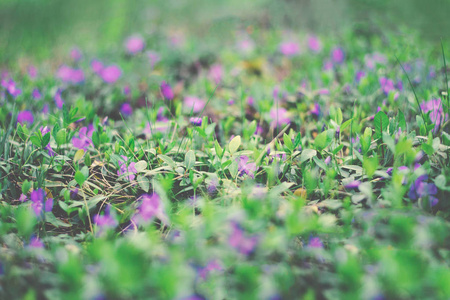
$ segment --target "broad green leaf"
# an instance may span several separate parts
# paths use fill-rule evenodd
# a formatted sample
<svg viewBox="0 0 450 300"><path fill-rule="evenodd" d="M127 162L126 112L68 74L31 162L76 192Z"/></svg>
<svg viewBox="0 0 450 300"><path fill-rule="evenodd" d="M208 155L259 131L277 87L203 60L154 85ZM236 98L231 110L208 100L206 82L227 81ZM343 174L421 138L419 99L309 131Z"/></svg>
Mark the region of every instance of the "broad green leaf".
<svg viewBox="0 0 450 300"><path fill-rule="evenodd" d="M230 154L234 154L238 149L241 143L241 137L238 135L231 140L229 144L229 148Z"/></svg>
<svg viewBox="0 0 450 300"><path fill-rule="evenodd" d="M294 144L292 142L291 138L285 133L284 132L283 138L284 144L287 148L288 149L292 152L294 148Z"/></svg>
<svg viewBox="0 0 450 300"><path fill-rule="evenodd" d="M195 159L195 154L193 150L189 150L185 155L185 166L187 170L189 170L195 165L196 157Z"/></svg>
<svg viewBox="0 0 450 300"><path fill-rule="evenodd" d="M148 178L144 176L140 175L137 176L137 181L142 190L145 190L143 191L148 192L150 187L150 183Z"/></svg>
<svg viewBox="0 0 450 300"><path fill-rule="evenodd" d="M176 166L176 163L169 157L165 155L161 154L157 156L159 157L157 158L159 158L165 162L166 163L173 168L177 167Z"/></svg>
<svg viewBox="0 0 450 300"><path fill-rule="evenodd" d="M317 151L312 149L306 149L302 151L300 158L300 163L306 162L305 161L310 159L317 155Z"/></svg>
<svg viewBox="0 0 450 300"><path fill-rule="evenodd" d="M145 171L147 168L147 162L143 160L136 162L135 164L135 168L139 173Z"/></svg>
<svg viewBox="0 0 450 300"><path fill-rule="evenodd" d="M223 150L219 144L217 140L213 141L215 142L215 147L216 155L220 158L224 157L223 156Z"/></svg>
<svg viewBox="0 0 450 300"><path fill-rule="evenodd" d="M83 156L85 152L84 151L83 149L79 149L75 154L73 159L74 163L78 162Z"/></svg>
<svg viewBox="0 0 450 300"><path fill-rule="evenodd" d="M377 113L374 118L375 132L375 139L379 139L382 138L382 133L387 130L388 125L389 123L389 119L387 115L382 111L381 111Z"/></svg>
<svg viewBox="0 0 450 300"><path fill-rule="evenodd" d="M74 176L76 181L79 185L81 187L85 181L86 179L82 172L81 171L77 171Z"/></svg>

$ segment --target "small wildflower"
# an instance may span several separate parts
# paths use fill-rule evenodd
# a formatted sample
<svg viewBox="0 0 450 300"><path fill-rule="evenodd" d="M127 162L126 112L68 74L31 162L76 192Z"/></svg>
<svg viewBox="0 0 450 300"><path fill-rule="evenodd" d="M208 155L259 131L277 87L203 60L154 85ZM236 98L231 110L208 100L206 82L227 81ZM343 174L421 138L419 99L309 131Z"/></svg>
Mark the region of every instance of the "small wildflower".
<svg viewBox="0 0 450 300"><path fill-rule="evenodd" d="M174 98L174 94L172 89L170 85L164 81L161 84L160 89L161 93L166 100L172 100Z"/></svg>
<svg viewBox="0 0 450 300"><path fill-rule="evenodd" d="M33 124L34 120L34 118L32 112L27 110L25 110L20 112L19 112L17 116L17 122L21 124L25 123L26 121L29 125Z"/></svg>
<svg viewBox="0 0 450 300"><path fill-rule="evenodd" d="M125 175L123 174L132 173L130 174L125 176L125 179L129 181L131 181L135 179L137 171L135 167L135 162L130 162L127 167L127 163L128 159L126 156L122 155L122 160L118 160L119 168L118 172L117 170L117 175L120 176Z"/></svg>
<svg viewBox="0 0 450 300"><path fill-rule="evenodd" d="M133 55L136 54L144 49L145 45L145 43L143 39L140 35L131 35L125 42L125 47L128 53Z"/></svg>
<svg viewBox="0 0 450 300"><path fill-rule="evenodd" d="M312 35L308 37L308 46L310 50L316 53L320 52L322 48L322 45L320 40L317 36L313 35Z"/></svg>
<svg viewBox="0 0 450 300"><path fill-rule="evenodd" d="M35 88L34 90L33 88L32 95L33 99L38 100L39 100L43 97L42 96L39 90L39 89Z"/></svg>
<svg viewBox="0 0 450 300"><path fill-rule="evenodd" d="M129 104L131 103L125 102L127 103L123 103L120 108L120 113L121 111L122 115L127 116L127 117L132 115L133 114L133 110L131 105Z"/></svg>
<svg viewBox="0 0 450 300"><path fill-rule="evenodd" d="M337 47L333 49L332 48L331 54L331 58L333 62L339 64L343 63L345 58L345 54L342 48L338 47Z"/></svg>
<svg viewBox="0 0 450 300"><path fill-rule="evenodd" d="M202 125L202 118L198 117L191 117L190 120L189 120L192 125L197 126L198 126L198 127Z"/></svg>
<svg viewBox="0 0 450 300"><path fill-rule="evenodd" d="M102 78L104 82L111 84L115 83L120 77L121 77L122 73L121 69L117 66L116 65L112 65L104 68L99 72L100 77Z"/></svg>
<svg viewBox="0 0 450 300"><path fill-rule="evenodd" d="M89 146L93 144L91 138L94 130L92 125L88 126L90 127L84 127L80 128L79 132L78 137L73 137L72 139L72 143L75 148L82 149L86 151Z"/></svg>
<svg viewBox="0 0 450 300"><path fill-rule="evenodd" d="M206 103L203 100L196 97L190 96L186 96L184 99L183 103L185 108L185 111L190 112L197 113L201 111L202 111L205 106Z"/></svg>
<svg viewBox="0 0 450 300"><path fill-rule="evenodd" d="M231 224L232 230L231 234L229 237L228 241L229 245L235 249L240 253L246 255L247 255L251 254L254 250L258 242L258 238L255 236L247 236L244 231L236 222L232 222Z"/></svg>
<svg viewBox="0 0 450 300"><path fill-rule="evenodd" d="M299 54L300 50L300 47L298 43L294 42L282 42L279 47L279 51L284 55L288 57L291 57Z"/></svg>

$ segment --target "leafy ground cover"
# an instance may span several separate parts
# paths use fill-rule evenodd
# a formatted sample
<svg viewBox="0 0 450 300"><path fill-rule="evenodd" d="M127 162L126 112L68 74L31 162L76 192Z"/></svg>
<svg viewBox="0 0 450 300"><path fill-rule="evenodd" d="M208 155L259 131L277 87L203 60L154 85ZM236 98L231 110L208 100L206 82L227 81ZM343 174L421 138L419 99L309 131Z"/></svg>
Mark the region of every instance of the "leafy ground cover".
<svg viewBox="0 0 450 300"><path fill-rule="evenodd" d="M157 32L131 35L107 57L73 48L60 63L46 62L36 65L21 61L2 72L0 94L0 198L0 297L6 299L446 299L450 298L450 243L449 103L445 46L424 42L412 33L404 35L367 35L352 31L338 37L251 27L236 32L233 39L212 52L206 41L178 30L167 35Z"/></svg>

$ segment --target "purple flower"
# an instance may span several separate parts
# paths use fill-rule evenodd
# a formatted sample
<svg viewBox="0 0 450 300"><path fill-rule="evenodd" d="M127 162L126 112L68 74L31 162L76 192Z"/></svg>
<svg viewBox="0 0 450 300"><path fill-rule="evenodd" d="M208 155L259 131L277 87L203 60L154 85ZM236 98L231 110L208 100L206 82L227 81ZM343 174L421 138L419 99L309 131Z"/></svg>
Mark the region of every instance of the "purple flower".
<svg viewBox="0 0 450 300"><path fill-rule="evenodd" d="M323 69L324 71L328 71L333 69L333 64L330 60L326 60L328 61L325 61L323 65Z"/></svg>
<svg viewBox="0 0 450 300"><path fill-rule="evenodd" d="M385 94L387 96L390 92L391 91L395 90L394 84L392 80L385 77L381 77L379 80L380 85L382 90Z"/></svg>
<svg viewBox="0 0 450 300"><path fill-rule="evenodd" d="M153 51L147 51L147 56L149 60L151 68L152 68L161 60L160 56L157 52Z"/></svg>
<svg viewBox="0 0 450 300"><path fill-rule="evenodd" d="M362 78L366 76L366 73L363 71L358 71L355 76L355 80L358 84L360 82Z"/></svg>
<svg viewBox="0 0 450 300"><path fill-rule="evenodd" d="M315 237L311 236L309 239L309 243L308 243L307 247L312 248L323 248L323 244L320 238L319 237Z"/></svg>
<svg viewBox="0 0 450 300"><path fill-rule="evenodd" d="M126 85L123 89L123 94L128 96L129 94L130 96L131 90L131 89L129 85Z"/></svg>
<svg viewBox="0 0 450 300"><path fill-rule="evenodd" d="M18 200L21 202L26 202L28 200L26 196L27 195L21 194Z"/></svg>
<svg viewBox="0 0 450 300"><path fill-rule="evenodd" d="M30 241L28 245L28 247L33 248L44 248L44 244L43 243L38 237L34 236L33 235L30 239Z"/></svg>
<svg viewBox="0 0 450 300"><path fill-rule="evenodd" d="M428 177L429 176L425 174L418 177L412 184L409 191L408 195L411 200L416 200L420 198L427 197L428 197L429 202L431 207L436 205L438 203L438 199L434 196L436 195L438 191L436 185L433 183L427 183Z"/></svg>
<svg viewBox="0 0 450 300"><path fill-rule="evenodd" d="M359 185L362 183L359 181L355 180L349 183L344 186L347 189L355 189L355 190L359 188Z"/></svg>
<svg viewBox="0 0 450 300"><path fill-rule="evenodd" d="M222 265L216 260L212 260L208 262L208 264L204 267L199 269L198 272L199 276L204 280L208 277L210 273L216 270L218 271L222 271L223 269Z"/></svg>
<svg viewBox="0 0 450 300"><path fill-rule="evenodd" d="M33 99L38 100L39 100L43 97L42 96L39 90L39 89L35 88L34 90L33 88L32 95Z"/></svg>
<svg viewBox="0 0 450 300"><path fill-rule="evenodd" d="M121 105L120 110L122 114L122 115L127 116L131 116L133 114L133 110L131 105L129 104L131 103L126 102Z"/></svg>
<svg viewBox="0 0 450 300"><path fill-rule="evenodd" d="M92 125L89 125L89 129L88 127L84 127L80 128L79 132L78 137L73 137L72 139L72 143L75 148L82 149L86 151L87 151L87 148L91 145L93 145L91 138L94 130Z"/></svg>
<svg viewBox="0 0 450 300"><path fill-rule="evenodd" d="M332 48L331 54L331 58L334 63L340 64L344 61L345 57L345 54L342 48L338 47L337 47L333 49Z"/></svg>
<svg viewBox="0 0 450 300"><path fill-rule="evenodd" d="M11 79L7 80L5 79L1 81L2 88L3 86L8 92L11 96L15 98L22 93L21 89L20 89L17 87L15 82Z"/></svg>
<svg viewBox="0 0 450 300"><path fill-rule="evenodd" d="M330 164L331 160L331 156L328 156L324 161L324 162L326 165Z"/></svg>
<svg viewBox="0 0 450 300"><path fill-rule="evenodd" d="M285 125L290 123L290 119L288 115L289 115L286 109L284 108L272 108L270 112L270 118L272 119L271 126L275 127L276 126L280 126Z"/></svg>
<svg viewBox="0 0 450 300"><path fill-rule="evenodd" d="M36 67L32 65L31 64L28 68L28 74L30 78L35 79L37 76L37 72L38 72Z"/></svg>
<svg viewBox="0 0 450 300"><path fill-rule="evenodd" d="M57 73L57 77L61 79L64 82L71 83L75 84L83 82L85 78L84 73L82 69L75 69L70 67L66 65L63 65L58 69Z"/></svg>
<svg viewBox="0 0 450 300"><path fill-rule="evenodd" d="M19 112L17 118L17 122L21 124L25 123L26 122L30 125L34 122L34 118L32 112L27 110L26 110Z"/></svg>
<svg viewBox="0 0 450 300"><path fill-rule="evenodd" d="M45 147L46 150L48 150L48 155L52 157L56 155L56 153L51 147L50 143L48 143ZM41 133L43 136L51 131L50 130L46 125L45 127L41 127L40 129Z"/></svg>
<svg viewBox="0 0 450 300"><path fill-rule="evenodd" d="M115 228L118 224L117 220L110 214L111 205L109 204L108 204L103 215L98 214L94 216L94 223L101 228L100 229L100 230L108 228Z"/></svg>
<svg viewBox="0 0 450 300"><path fill-rule="evenodd" d="M230 236L229 237L228 241L229 245L235 249L240 253L246 255L248 255L253 252L258 242L258 238L255 236L247 236L242 228L235 222L231 222L232 231Z"/></svg>
<svg viewBox="0 0 450 300"><path fill-rule="evenodd" d="M61 92L63 92L59 89L58 89L55 94L54 99L56 105L58 109L62 109L64 102L61 96Z"/></svg>
<svg viewBox="0 0 450 300"><path fill-rule="evenodd" d="M189 112L197 113L201 111L202 111L205 106L206 103L203 100L193 96L186 96L184 99L183 103L186 109L185 110Z"/></svg>
<svg viewBox="0 0 450 300"><path fill-rule="evenodd" d="M429 114L431 120L435 125L434 130L433 128L433 133L436 133L439 129L440 126L442 122L444 122L449 119L448 118L448 114L444 114L442 102L440 98L436 99L433 99L427 102L423 101L420 105L420 106L424 113L426 113L430 112L430 116Z"/></svg>
<svg viewBox="0 0 450 300"><path fill-rule="evenodd" d="M191 117L189 121L191 121L189 122L195 126L201 126L202 122L202 118L198 117Z"/></svg>
<svg viewBox="0 0 450 300"><path fill-rule="evenodd" d="M121 76L122 72L120 68L119 67L115 65L111 65L104 68L99 72L100 77L102 78L104 82L112 84L116 82Z"/></svg>
<svg viewBox="0 0 450 300"><path fill-rule="evenodd" d="M141 203L136 214L132 218L136 224L145 224L150 222L155 216L165 223L167 223L167 217L164 212L162 203L160 197L156 192L152 194L144 194L140 197Z"/></svg>
<svg viewBox="0 0 450 300"><path fill-rule="evenodd" d="M279 51L284 55L288 57L291 57L299 54L300 50L300 47L298 43L294 42L282 42L279 47Z"/></svg>
<svg viewBox="0 0 450 300"><path fill-rule="evenodd" d="M312 35L308 37L308 46L310 50L316 53L320 52L322 48L322 45L320 40L317 36L313 35Z"/></svg>
<svg viewBox="0 0 450 300"><path fill-rule="evenodd" d="M127 164L128 158L125 156L123 155L121 156L123 160L118 160L119 168L119 169L117 172L118 176L120 176L124 174L131 173L131 174L125 176L125 179L129 181L131 181L135 179L137 171L135 167L135 162L130 162L127 167Z"/></svg>
<svg viewBox="0 0 450 300"><path fill-rule="evenodd" d="M125 47L128 53L133 55L143 50L145 46L145 43L143 39L140 35L131 35L125 42Z"/></svg>
<svg viewBox="0 0 450 300"><path fill-rule="evenodd" d="M315 117L320 117L321 115L321 108L319 104L320 103L315 102L314 105L314 107L310 110L310 114L317 116Z"/></svg>
<svg viewBox="0 0 450 300"><path fill-rule="evenodd" d="M237 46L238 50L242 53L250 53L254 50L255 46L253 40L248 37L247 37L243 39L239 41L238 40Z"/></svg>
<svg viewBox="0 0 450 300"><path fill-rule="evenodd" d="M238 161L238 166L239 176L244 176L242 175L247 174L249 177L254 178L254 173L256 172L257 168L256 164L254 163L250 163L248 162L249 160L248 156L242 155L244 156L240 156L239 159L236 159L237 163Z"/></svg>
<svg viewBox="0 0 450 300"><path fill-rule="evenodd" d="M45 212L49 212L52 210L53 206L53 199L51 198L47 199L44 204L44 200L46 196L46 195L45 191L41 188L37 189L39 190L33 190L30 197L32 202L31 206L37 216L40 216L44 207Z"/></svg>
<svg viewBox="0 0 450 300"><path fill-rule="evenodd" d="M100 76L101 72L102 71L104 67L103 63L102 63L98 60L95 59L91 61L91 67L94 73L95 73Z"/></svg>
<svg viewBox="0 0 450 300"><path fill-rule="evenodd" d="M174 98L174 94L172 89L170 85L164 81L161 84L160 89L161 93L166 100L172 100Z"/></svg>
<svg viewBox="0 0 450 300"><path fill-rule="evenodd" d="M75 61L79 61L82 57L83 56L81 50L79 48L76 47L72 48L72 49L70 53L71 58Z"/></svg>
<svg viewBox="0 0 450 300"><path fill-rule="evenodd" d="M210 67L209 74L209 78L217 84L218 84L222 81L224 70L223 72L223 68L221 64L214 64Z"/></svg>

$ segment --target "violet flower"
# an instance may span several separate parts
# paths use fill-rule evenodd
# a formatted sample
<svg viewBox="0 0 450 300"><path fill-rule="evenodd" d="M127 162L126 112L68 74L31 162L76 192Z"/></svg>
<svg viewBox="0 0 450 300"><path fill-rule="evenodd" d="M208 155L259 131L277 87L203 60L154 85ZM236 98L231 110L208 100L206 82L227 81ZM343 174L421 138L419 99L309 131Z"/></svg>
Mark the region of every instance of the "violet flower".
<svg viewBox="0 0 450 300"><path fill-rule="evenodd" d="M199 276L204 280L206 280L210 274L211 273L214 271L222 271L223 269L222 265L216 260L212 260L208 262L208 264L204 267L199 269L198 272Z"/></svg>
<svg viewBox="0 0 450 300"><path fill-rule="evenodd" d="M33 235L30 239L30 241L28 245L28 247L33 248L44 248L44 244L38 237L34 236Z"/></svg>
<svg viewBox="0 0 450 300"><path fill-rule="evenodd" d="M38 71L36 67L32 65L31 64L28 68L28 76L32 79L38 78L37 77L37 73Z"/></svg>
<svg viewBox="0 0 450 300"><path fill-rule="evenodd" d="M272 108L270 112L270 118L272 119L271 126L275 127L276 126L282 126L290 123L291 122L288 111L284 108L280 107L281 108Z"/></svg>
<svg viewBox="0 0 450 300"><path fill-rule="evenodd" d="M249 177L254 178L254 173L256 172L257 168L256 164L254 163L250 163L248 162L249 160L248 156L242 155L244 156L241 156L237 159L236 160L238 163L238 171L239 176L244 176L242 175L247 174Z"/></svg>
<svg viewBox="0 0 450 300"><path fill-rule="evenodd" d="M279 47L279 51L284 55L288 57L291 57L299 54L300 50L300 47L298 43L294 42L282 42Z"/></svg>
<svg viewBox="0 0 450 300"><path fill-rule="evenodd" d="M61 96L61 92L63 92L59 89L58 89L55 94L54 99L56 105L58 109L62 109L62 108L64 104L64 102Z"/></svg>
<svg viewBox="0 0 450 300"><path fill-rule="evenodd" d="M146 53L149 60L149 62L152 69L161 59L160 55L157 52L153 51L147 51Z"/></svg>
<svg viewBox="0 0 450 300"><path fill-rule="evenodd" d="M75 47L73 49L72 47L70 54L71 58L75 61L79 61L83 56L81 50L79 48Z"/></svg>
<svg viewBox="0 0 450 300"><path fill-rule="evenodd" d="M189 121L190 121L191 124L198 127L202 125L202 118L198 117L191 117Z"/></svg>
<svg viewBox="0 0 450 300"><path fill-rule="evenodd" d="M116 65L112 65L110 66L104 67L99 73L99 75L103 80L106 83L112 84L114 83L121 77L122 73L121 69L117 66Z"/></svg>
<svg viewBox="0 0 450 300"><path fill-rule="evenodd" d="M164 212L163 205L161 201L160 196L156 193L151 194L144 194L140 197L141 203L136 214L134 215L132 219L135 223L139 225L148 223L156 217L160 219L164 223L168 223L168 219Z"/></svg>
<svg viewBox="0 0 450 300"><path fill-rule="evenodd" d="M309 110L310 114L314 115L318 118L320 117L322 113L320 105L318 102L315 102L313 107L310 111Z"/></svg>
<svg viewBox="0 0 450 300"><path fill-rule="evenodd" d="M205 106L205 101L196 97L192 96L186 96L184 99L183 103L185 108L185 111L190 112L197 113L201 111L202 111Z"/></svg>
<svg viewBox="0 0 450 300"><path fill-rule="evenodd" d="M102 71L104 67L103 63L102 63L98 60L95 59L91 61L91 67L94 73L95 73L100 76L101 72Z"/></svg>
<svg viewBox="0 0 450 300"><path fill-rule="evenodd" d="M310 236L308 245L306 246L309 248L323 248L323 244L320 238L318 237L316 237Z"/></svg>
<svg viewBox="0 0 450 300"><path fill-rule="evenodd" d="M82 69L78 69L72 68L66 65L62 65L58 70L57 73L57 77L63 81L64 82L71 83L75 84L83 82L85 79L84 73Z"/></svg>
<svg viewBox="0 0 450 300"><path fill-rule="evenodd" d="M359 188L359 185L362 183L359 181L355 180L349 183L344 186L346 189L355 190Z"/></svg>
<svg viewBox="0 0 450 300"><path fill-rule="evenodd" d="M73 137L72 139L72 143L75 148L82 149L86 151L90 145L93 145L92 140L91 138L94 131L93 125L89 125L89 127L84 127L80 128L79 132L78 137Z"/></svg>
<svg viewBox="0 0 450 300"><path fill-rule="evenodd" d="M53 206L53 199L49 198L44 202L45 197L46 199L46 194L44 190L41 188L37 189L39 190L32 190L30 198L32 203L31 206L35 212L36 216L40 216L44 208L45 212L49 212L52 210Z"/></svg>
<svg viewBox="0 0 450 300"><path fill-rule="evenodd" d="M440 125L444 122L448 120L448 116L449 115L445 114L444 115L443 104L440 98L436 99L433 99L427 102L423 101L420 105L421 108L424 113L426 113L430 112L430 117L431 121L436 125L433 129L433 133L437 133L439 131Z"/></svg>
<svg viewBox="0 0 450 300"><path fill-rule="evenodd" d="M38 100L39 100L43 97L42 96L39 90L39 89L35 88L34 90L33 88L32 95L33 99Z"/></svg>
<svg viewBox="0 0 450 300"><path fill-rule="evenodd" d="M160 86L160 89L161 93L166 100L172 100L174 98L174 94L172 89L170 85L164 81L163 81Z"/></svg>
<svg viewBox="0 0 450 300"><path fill-rule="evenodd" d="M20 89L17 87L15 82L11 79L7 80L5 79L1 81L2 88L3 86L13 98L15 98L22 93L21 89Z"/></svg>
<svg viewBox="0 0 450 300"><path fill-rule="evenodd" d="M320 40L317 36L313 35L312 35L308 37L308 46L310 50L316 53L320 52L322 48L322 45Z"/></svg>
<svg viewBox="0 0 450 300"><path fill-rule="evenodd" d="M112 216L110 212L112 206L108 204L103 215L98 214L94 216L94 224L100 227L100 232L104 229L113 228L115 228L118 224L117 220Z"/></svg>
<svg viewBox="0 0 450 300"><path fill-rule="evenodd" d="M30 126L34 121L34 118L32 112L27 110L26 110L19 112L17 116L17 122L23 125L23 123L27 122Z"/></svg>
<svg viewBox="0 0 450 300"><path fill-rule="evenodd" d="M223 65L215 63L217 64L214 64L210 67L209 74L208 73L209 78L217 84L219 84L222 80L224 71L222 66Z"/></svg>
<svg viewBox="0 0 450 300"><path fill-rule="evenodd" d="M133 114L133 110L131 105L129 104L131 103L125 102L127 103L123 103L120 108L120 112L123 113L121 114L127 117L132 115Z"/></svg>
<svg viewBox="0 0 450 300"><path fill-rule="evenodd" d="M408 195L411 200L416 200L420 198L428 197L429 202L431 207L435 206L439 201L435 196L437 194L438 190L435 184L433 183L427 183L428 177L429 176L425 174L418 177L412 184L409 191Z"/></svg>
<svg viewBox="0 0 450 300"><path fill-rule="evenodd" d="M342 48L338 47L337 47L333 49L332 48L331 54L331 58L333 62L339 64L343 63L345 58L345 54Z"/></svg>
<svg viewBox="0 0 450 300"><path fill-rule="evenodd" d="M256 247L258 240L257 236L250 236L246 235L243 229L235 222L231 222L232 231L228 240L228 244L235 249L241 254L248 255L252 253Z"/></svg>
<svg viewBox="0 0 450 300"><path fill-rule="evenodd" d="M128 158L126 156L122 155L121 156L123 160L118 160L119 168L118 172L117 170L117 175L120 176L128 173L132 173L130 174L125 176L124 178L129 181L131 181L135 179L137 171L135 167L135 162L130 162L127 167Z"/></svg>
<svg viewBox="0 0 450 300"><path fill-rule="evenodd" d="M145 43L143 39L140 35L131 35L125 42L125 47L128 53L133 55L136 54L144 49L145 45Z"/></svg>

